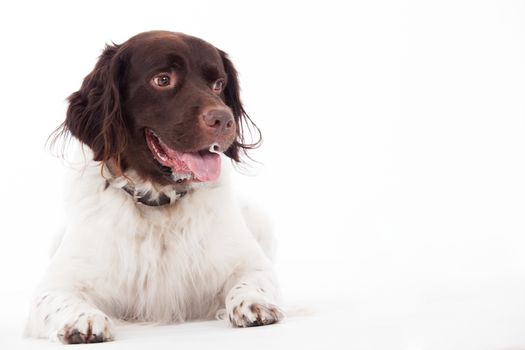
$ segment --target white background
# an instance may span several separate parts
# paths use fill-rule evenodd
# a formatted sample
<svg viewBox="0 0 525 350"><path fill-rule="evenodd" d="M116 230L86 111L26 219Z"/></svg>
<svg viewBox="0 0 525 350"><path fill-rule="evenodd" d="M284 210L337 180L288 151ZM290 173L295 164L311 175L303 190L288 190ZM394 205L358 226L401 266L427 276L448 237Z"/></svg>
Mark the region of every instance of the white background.
<svg viewBox="0 0 525 350"><path fill-rule="evenodd" d="M104 346L114 348L225 348L458 349L525 349L525 3L516 1L355 2L345 1L151 1L3 2L0 6L1 223L0 228L0 349L52 346L44 341L19 340L30 294L45 269L49 243L62 218L62 164L45 147L46 138L64 118L67 98L92 68L105 42L121 43L138 32L154 29L179 31L201 37L229 53L240 74L246 110L263 130L264 146L252 155L263 164L236 178L240 190L264 205L273 215L280 244L277 266L286 302L292 308L308 308L307 316L296 312L281 325L236 331L217 321L174 326L123 328L118 341Z"/></svg>

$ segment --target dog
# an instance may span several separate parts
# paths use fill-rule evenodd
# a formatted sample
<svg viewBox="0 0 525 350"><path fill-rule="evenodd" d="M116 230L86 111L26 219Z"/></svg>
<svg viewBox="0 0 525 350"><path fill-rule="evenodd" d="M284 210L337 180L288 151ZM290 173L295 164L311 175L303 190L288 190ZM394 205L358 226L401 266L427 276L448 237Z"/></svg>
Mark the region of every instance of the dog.
<svg viewBox="0 0 525 350"><path fill-rule="evenodd" d="M241 104L237 72L227 54L201 39L180 33L153 31L139 34L120 45L107 45L92 72L86 76L79 90L71 95L65 121L56 132L55 137L75 137L86 148L82 154L85 161L69 170L65 230L31 304L26 329L27 336L49 338L66 344L104 342L115 339L115 320L143 322L172 323L198 319L224 318L237 328L273 324L285 317L279 306L280 295L272 263L274 241L271 227L263 212L236 201L224 159L241 162L247 151L258 146L261 137L254 143L247 143L242 133L248 127L258 131Z"/></svg>

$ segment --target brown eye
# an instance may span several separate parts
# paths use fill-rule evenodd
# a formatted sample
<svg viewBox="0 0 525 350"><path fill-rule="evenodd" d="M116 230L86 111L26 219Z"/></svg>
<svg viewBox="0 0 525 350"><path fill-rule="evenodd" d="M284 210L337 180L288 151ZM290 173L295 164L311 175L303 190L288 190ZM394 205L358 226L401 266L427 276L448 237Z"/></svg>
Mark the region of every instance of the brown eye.
<svg viewBox="0 0 525 350"><path fill-rule="evenodd" d="M170 83L170 77L165 75L154 78L156 79L155 80L155 83L159 86L168 86Z"/></svg>
<svg viewBox="0 0 525 350"><path fill-rule="evenodd" d="M215 81L212 87L213 91L217 93L219 93L223 90L224 84L224 80L222 79L217 79L219 80Z"/></svg>
<svg viewBox="0 0 525 350"><path fill-rule="evenodd" d="M156 88L171 88L175 86L176 78L175 73L161 73L156 75L152 78L150 83Z"/></svg>

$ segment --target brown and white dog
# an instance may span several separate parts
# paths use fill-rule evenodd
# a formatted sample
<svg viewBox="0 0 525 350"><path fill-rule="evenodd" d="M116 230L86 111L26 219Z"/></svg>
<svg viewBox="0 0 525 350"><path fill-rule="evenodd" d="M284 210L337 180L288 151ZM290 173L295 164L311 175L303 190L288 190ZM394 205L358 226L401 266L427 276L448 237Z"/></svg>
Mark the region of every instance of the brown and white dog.
<svg viewBox="0 0 525 350"><path fill-rule="evenodd" d="M227 318L233 326L242 327L264 325L279 321L284 316L277 305L279 296L271 261L273 241L268 223L259 211L239 204L232 193L226 164L220 164L225 156L239 162L244 151L257 145L245 144L242 127L251 122L244 110L239 97L239 85L235 68L225 53L200 39L179 33L155 31L138 34L122 44L107 46L94 69L84 80L80 90L70 96L66 120L59 131L60 135L71 135L89 147L88 159L71 169L67 200L67 220L64 233L32 303L26 330L28 336L57 339L65 343L87 343L114 340L113 319L170 323L193 319Z"/></svg>

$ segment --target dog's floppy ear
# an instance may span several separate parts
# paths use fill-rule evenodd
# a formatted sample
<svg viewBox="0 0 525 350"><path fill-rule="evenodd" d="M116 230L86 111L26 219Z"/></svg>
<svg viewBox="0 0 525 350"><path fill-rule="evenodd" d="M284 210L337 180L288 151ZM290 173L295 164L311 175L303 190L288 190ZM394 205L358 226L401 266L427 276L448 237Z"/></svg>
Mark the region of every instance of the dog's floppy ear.
<svg viewBox="0 0 525 350"><path fill-rule="evenodd" d="M241 162L241 153L246 154L246 150L257 148L262 141L261 133L258 127L250 118L244 109L240 97L240 89L237 72L233 64L226 53L220 50L219 50L227 76L227 83L224 92L224 97L226 105L232 110L237 126L237 135L235 140L225 153L229 157L237 162ZM252 130L256 133L254 143L245 143L245 134L247 128L253 137Z"/></svg>
<svg viewBox="0 0 525 350"><path fill-rule="evenodd" d="M113 157L118 161L127 144L127 135L121 107L121 101L119 82L123 64L119 55L119 45L107 45L92 72L86 76L79 90L68 97L69 105L65 122L63 124L63 132L68 132L92 149L94 156L94 160L106 162Z"/></svg>

